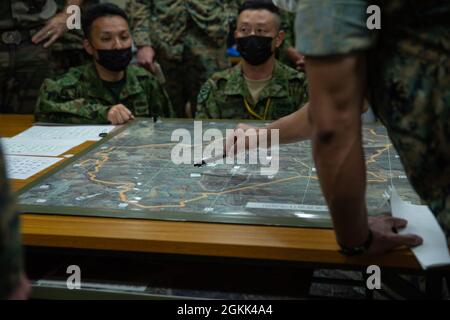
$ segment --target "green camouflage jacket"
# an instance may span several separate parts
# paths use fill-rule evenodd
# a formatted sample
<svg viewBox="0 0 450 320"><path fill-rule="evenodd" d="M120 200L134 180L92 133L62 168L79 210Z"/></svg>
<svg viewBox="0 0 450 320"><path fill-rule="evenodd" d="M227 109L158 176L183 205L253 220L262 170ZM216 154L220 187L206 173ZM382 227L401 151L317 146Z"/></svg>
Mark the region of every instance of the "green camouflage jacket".
<svg viewBox="0 0 450 320"><path fill-rule="evenodd" d="M219 48L225 46L229 30L229 19L237 15L238 0L129 0L126 6L126 10L130 17L130 21L134 39L137 46L151 45L156 48L168 58L181 60L184 47L185 32L199 32L211 45Z"/></svg>
<svg viewBox="0 0 450 320"><path fill-rule="evenodd" d="M157 115L158 116L169 117L173 115L172 107L167 94L155 77L144 69L131 64L126 71L126 81L121 91L119 100L115 101L112 93L104 86L102 81L99 77L93 64L88 64L80 67L70 69L68 73L54 80L49 79L45 80L40 90L36 111L36 121L51 122L76 123L108 123L107 114L111 106L121 103L127 107L136 116L141 117Z"/></svg>
<svg viewBox="0 0 450 320"><path fill-rule="evenodd" d="M251 96L242 73L240 64L234 67L214 74L203 86L198 96L198 104L196 117L200 119L256 119L249 112L244 102L244 98L255 113L259 115L263 115L269 102L266 119L277 119L287 115L297 110L307 102L307 84L305 75L287 66L277 62L275 66L272 78L270 82L262 91L258 100L255 105Z"/></svg>
<svg viewBox="0 0 450 320"><path fill-rule="evenodd" d="M21 242L19 223L19 217L14 208L12 197L9 190L5 167L5 163L0 145L0 300L7 298L19 284L20 275L23 269Z"/></svg>

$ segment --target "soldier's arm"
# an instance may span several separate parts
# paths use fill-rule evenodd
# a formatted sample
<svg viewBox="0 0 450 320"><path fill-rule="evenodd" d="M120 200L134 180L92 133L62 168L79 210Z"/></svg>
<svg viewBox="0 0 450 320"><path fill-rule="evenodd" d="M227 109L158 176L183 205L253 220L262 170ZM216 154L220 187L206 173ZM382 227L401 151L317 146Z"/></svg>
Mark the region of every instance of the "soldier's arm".
<svg viewBox="0 0 450 320"><path fill-rule="evenodd" d="M225 10L228 17L229 24L234 26L237 18L239 6L240 7L244 1L242 0L227 0L229 1L225 1ZM232 33L235 30L231 30Z"/></svg>
<svg viewBox="0 0 450 320"><path fill-rule="evenodd" d="M290 63L298 69L304 69L304 58L302 54L296 49L295 38L294 23L295 19L295 15L289 12L285 12L283 11L281 15L281 28L285 33L285 39L280 49L280 59L283 61L289 60Z"/></svg>
<svg viewBox="0 0 450 320"><path fill-rule="evenodd" d="M136 56L137 64L141 66L154 74L158 73L155 64L155 51L152 46L150 35L150 5L148 0L129 0L126 5L126 11L130 19L130 26L134 42L138 49Z"/></svg>
<svg viewBox="0 0 450 320"><path fill-rule="evenodd" d="M125 10L130 20L130 28L132 32L133 39L137 47L151 46L152 45L150 37L150 9L148 0L128 0L126 4Z"/></svg>
<svg viewBox="0 0 450 320"><path fill-rule="evenodd" d="M67 12L67 8L73 5L80 6L83 4L83 0L66 0L64 9L60 12L55 15L54 17L47 21L46 25L33 36L32 41L33 43L38 44L46 41L43 46L45 48L49 47L67 31L67 21L70 16Z"/></svg>
<svg viewBox="0 0 450 320"><path fill-rule="evenodd" d="M9 190L5 169L5 165L3 155L0 146L0 300L13 297L17 297L17 290L20 290L23 273L23 266L20 231L19 224L19 217L14 207L12 197ZM18 298L26 298L27 292L24 296L19 295Z"/></svg>
<svg viewBox="0 0 450 320"><path fill-rule="evenodd" d="M296 99L296 103L299 108L302 107L307 104L309 100L308 91L308 84L306 76L304 73L299 73L299 81L295 83L295 86L292 91L295 99Z"/></svg>
<svg viewBox="0 0 450 320"><path fill-rule="evenodd" d="M88 101L73 88L73 89L62 86L55 81L48 79L44 81L40 90L35 113L36 121L46 122L69 123L99 124L108 123L107 116L109 110L111 106L108 106Z"/></svg>
<svg viewBox="0 0 450 320"><path fill-rule="evenodd" d="M154 116L161 116L166 118L170 118L175 117L175 113L170 99L165 89L156 78L151 78L149 83L148 96L148 100L152 109Z"/></svg>
<svg viewBox="0 0 450 320"><path fill-rule="evenodd" d="M219 118L219 110L217 105L216 92L217 94L216 86L213 80L209 78L201 88L198 95L197 100L197 108L195 118L198 119L208 119Z"/></svg>

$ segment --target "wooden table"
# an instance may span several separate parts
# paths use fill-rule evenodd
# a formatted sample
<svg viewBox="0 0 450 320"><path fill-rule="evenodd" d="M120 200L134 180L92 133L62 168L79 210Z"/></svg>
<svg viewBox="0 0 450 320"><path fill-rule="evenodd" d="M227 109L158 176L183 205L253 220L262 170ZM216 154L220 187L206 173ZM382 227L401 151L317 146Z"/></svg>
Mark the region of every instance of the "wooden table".
<svg viewBox="0 0 450 320"><path fill-rule="evenodd" d="M88 217L22 214L22 231L24 244L28 246L64 248L91 249L138 252L240 258L309 263L320 265L330 265L362 267L374 264L384 267L419 270L420 266L409 249L400 249L380 257L348 258L339 254L333 230L298 228L182 222L157 221ZM33 116L11 115L0 115L0 136L11 137L32 126ZM25 181L11 180L12 188L16 191L33 181L45 173L45 171ZM91 143L86 143L68 152L73 154L87 148Z"/></svg>

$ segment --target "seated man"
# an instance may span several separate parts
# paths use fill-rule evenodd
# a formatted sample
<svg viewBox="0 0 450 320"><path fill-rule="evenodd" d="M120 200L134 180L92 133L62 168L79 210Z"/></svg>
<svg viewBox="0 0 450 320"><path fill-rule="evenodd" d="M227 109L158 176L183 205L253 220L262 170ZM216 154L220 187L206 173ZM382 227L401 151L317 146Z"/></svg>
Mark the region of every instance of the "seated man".
<svg viewBox="0 0 450 320"><path fill-rule="evenodd" d="M277 119L287 115L297 110L307 102L307 92L306 77L301 73L277 61L275 57L275 50L282 45L285 34L280 29L280 18L278 9L269 1L247 1L240 7L235 34L237 46L244 60L235 67L214 74L203 86L198 96L198 104L196 118L201 119L214 118L237 119L256 119L260 120Z"/></svg>
<svg viewBox="0 0 450 320"><path fill-rule="evenodd" d="M82 25L84 33L84 48L93 57L93 63L72 69L66 74L55 80L46 79L41 88L36 110L36 121L51 122L76 123L100 123L123 124L137 116L141 117L172 116L173 112L171 104L167 94L154 76L144 69L133 65L129 66L132 56L131 48L132 44L127 17L124 11L115 5L106 3L93 6L83 13Z"/></svg>

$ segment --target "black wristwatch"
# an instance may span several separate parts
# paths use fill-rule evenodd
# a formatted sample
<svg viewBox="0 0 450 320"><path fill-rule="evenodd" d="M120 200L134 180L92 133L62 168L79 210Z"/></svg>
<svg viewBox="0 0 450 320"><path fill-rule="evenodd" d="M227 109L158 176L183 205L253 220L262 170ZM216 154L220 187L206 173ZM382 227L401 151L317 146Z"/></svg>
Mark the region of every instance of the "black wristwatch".
<svg viewBox="0 0 450 320"><path fill-rule="evenodd" d="M373 234L371 230L369 228L369 232L367 240L362 245L349 247L338 243L341 249L339 251L342 255L349 256L358 256L368 252L373 240Z"/></svg>

